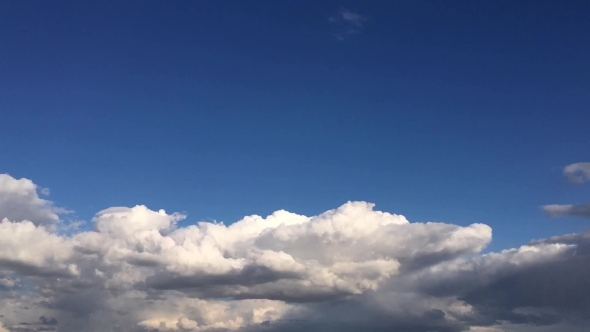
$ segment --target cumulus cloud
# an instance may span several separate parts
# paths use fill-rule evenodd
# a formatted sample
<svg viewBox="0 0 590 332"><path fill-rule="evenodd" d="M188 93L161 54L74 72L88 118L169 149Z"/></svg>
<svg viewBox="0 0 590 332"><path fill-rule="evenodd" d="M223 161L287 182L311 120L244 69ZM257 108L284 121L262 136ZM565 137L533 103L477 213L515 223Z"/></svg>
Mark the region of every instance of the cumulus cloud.
<svg viewBox="0 0 590 332"><path fill-rule="evenodd" d="M574 183L584 183L590 181L590 162L579 162L581 163L576 163L569 165L564 168L563 172L569 182Z"/></svg>
<svg viewBox="0 0 590 332"><path fill-rule="evenodd" d="M38 191L48 195L50 190L44 188L40 188L29 179L16 179L7 174L0 174L0 211L2 211L2 217L14 221L30 221L37 225L42 224L55 223L59 221L58 214L65 211L54 207L52 203L39 197Z"/></svg>
<svg viewBox="0 0 590 332"><path fill-rule="evenodd" d="M45 228L36 226L32 223L27 221L19 223L14 223L5 218L0 224L0 266L23 275L56 275L66 276L72 274L76 274L77 269L75 264L68 264L72 255L72 246L69 240L48 232Z"/></svg>
<svg viewBox="0 0 590 332"><path fill-rule="evenodd" d="M311 217L280 210L266 217L252 215L231 224L201 222L185 227L177 227L185 215L141 206L108 208L97 213L93 219L94 229L64 236L54 232L44 224L16 219L12 209L0 211L0 318L9 331L207 331L297 331L303 329L314 331L423 331L455 332L462 331L493 332L507 330L542 331L546 326L566 331L573 325L588 327L590 302L585 295L590 291L590 233L574 234L542 240L496 253L480 254L492 239L491 227L481 224L462 226L440 223L411 223L403 216L375 210L373 203L349 202L337 208Z"/></svg>
<svg viewBox="0 0 590 332"><path fill-rule="evenodd" d="M337 13L329 17L329 21L333 26L335 30L334 35L338 40L344 40L346 35L354 34L358 34L363 29L365 24L369 19L368 17L349 10L342 7Z"/></svg>

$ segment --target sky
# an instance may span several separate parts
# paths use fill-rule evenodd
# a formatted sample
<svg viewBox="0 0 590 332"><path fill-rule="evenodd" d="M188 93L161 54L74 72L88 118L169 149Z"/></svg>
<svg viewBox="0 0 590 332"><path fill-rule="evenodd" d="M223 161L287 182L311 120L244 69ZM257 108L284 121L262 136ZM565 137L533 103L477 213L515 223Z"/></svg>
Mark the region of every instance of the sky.
<svg viewBox="0 0 590 332"><path fill-rule="evenodd" d="M358 317L358 328L457 331L546 331L561 323L560 329L575 331L567 320L551 321L553 313L514 313L540 304L589 319L590 306L582 298L575 309L562 303L546 303L528 293L501 308L482 304L481 296L513 281L532 277L543 267L565 272L589 257L590 135L590 3L586 1L372 1L39 1L0 1L0 181L0 229L0 293L10 300L0 301L0 332L50 327L62 332L85 330L113 321L112 330L162 329L162 321L181 330L219 328L246 330L266 321L313 320L308 311L325 313L325 318L385 306L400 309L391 317L405 317L399 303L416 308L416 319L388 321L374 311L377 327ZM76 312L75 295L62 295L82 284L95 301ZM116 316L142 295L155 302ZM35 312L12 318L15 298ZM404 302L366 294L380 287ZM485 277L498 282L492 286L474 281ZM267 318L254 318L242 313L254 310ZM475 315L467 320L454 317L468 311ZM571 259L571 250L585 254ZM328 279L312 279L317 272ZM236 314L221 318L220 311ZM458 278L457 271L472 271ZM402 287L414 290L400 295Z"/></svg>

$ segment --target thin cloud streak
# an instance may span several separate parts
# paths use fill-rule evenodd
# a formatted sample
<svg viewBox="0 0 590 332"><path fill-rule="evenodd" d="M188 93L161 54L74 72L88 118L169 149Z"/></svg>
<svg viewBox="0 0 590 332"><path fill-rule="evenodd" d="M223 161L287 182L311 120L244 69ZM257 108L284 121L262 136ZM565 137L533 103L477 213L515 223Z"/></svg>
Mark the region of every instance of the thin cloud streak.
<svg viewBox="0 0 590 332"><path fill-rule="evenodd" d="M345 39L344 35L351 34L359 34L364 27L365 23L369 21L368 17L354 12L345 8L341 8L339 11L328 19L333 26L336 31L334 34L335 38L341 41Z"/></svg>
<svg viewBox="0 0 590 332"><path fill-rule="evenodd" d="M542 206L542 210L552 217L573 217L590 218L590 203L586 204L575 205L571 204L553 204ZM582 184L590 181L590 162L581 162L577 163L571 164L563 168L563 174L566 178L568 182L576 184Z"/></svg>

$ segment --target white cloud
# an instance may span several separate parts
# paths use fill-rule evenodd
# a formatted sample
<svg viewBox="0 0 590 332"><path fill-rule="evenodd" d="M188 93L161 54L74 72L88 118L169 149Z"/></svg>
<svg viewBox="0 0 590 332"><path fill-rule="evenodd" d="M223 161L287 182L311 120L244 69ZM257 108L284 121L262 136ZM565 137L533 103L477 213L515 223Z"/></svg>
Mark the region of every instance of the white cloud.
<svg viewBox="0 0 590 332"><path fill-rule="evenodd" d="M12 223L6 218L0 222L0 267L3 265L20 274L29 275L60 274L65 275L76 274L77 269L74 264L67 264L72 256L72 247L69 240L48 232L44 227L35 225L28 221L17 223Z"/></svg>
<svg viewBox="0 0 590 332"><path fill-rule="evenodd" d="M53 324L60 332L117 330L132 331L157 331L260 330L279 331L302 328L315 331L350 328L369 331L383 329L396 330L455 332L467 330L481 332L501 331L505 323L534 327L554 324L560 316L539 311L536 304L567 311L571 316L590 305L582 296L590 286L582 267L570 272L571 266L590 266L590 235L579 234L539 241L522 247L484 255L479 254L491 242L492 228L481 224L462 226L439 223L412 223L402 216L374 210L374 205L366 202L349 202L336 209L309 217L281 210L267 217L250 216L230 225L205 222L179 228L176 223L187 216L151 210L144 206L110 208L99 212L93 220L94 229L68 236L55 234L43 224L5 218L0 224L0 316L8 329L25 326L32 329L44 324ZM539 282L557 281L551 290L539 291ZM571 304L563 302L556 292L561 292L573 299ZM536 288L520 286L519 293L513 288L525 280ZM526 313L517 312L520 307L533 308ZM571 285L581 292L568 294ZM0 205L0 215L7 215L4 205ZM26 182L30 193L34 183ZM12 190L10 195L18 196L18 190ZM40 205L51 208L51 201ZM543 302L535 298L543 294Z"/></svg>
<svg viewBox="0 0 590 332"><path fill-rule="evenodd" d="M582 183L590 181L590 162L579 162L566 166L563 171L564 174L568 180L573 183Z"/></svg>
<svg viewBox="0 0 590 332"><path fill-rule="evenodd" d="M43 199L38 196L37 189L44 191L40 188L29 179L16 179L7 174L0 174L0 220L4 218L14 221L22 221L27 220L32 222L37 225L42 224L49 224L58 222L59 218L58 214L64 211L53 206L51 202Z"/></svg>

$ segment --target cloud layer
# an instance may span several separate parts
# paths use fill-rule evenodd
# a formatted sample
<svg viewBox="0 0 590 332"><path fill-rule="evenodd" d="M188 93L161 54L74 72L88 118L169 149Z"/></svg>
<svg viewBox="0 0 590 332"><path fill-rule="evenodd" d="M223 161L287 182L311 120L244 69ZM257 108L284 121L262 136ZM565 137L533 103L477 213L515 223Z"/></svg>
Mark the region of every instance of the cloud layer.
<svg viewBox="0 0 590 332"><path fill-rule="evenodd" d="M482 255L482 251L492 240L492 228L482 224L463 226L440 223L410 223L405 217L375 210L373 203L349 202L335 209L310 217L280 210L267 217L249 216L229 225L205 222L185 227L176 226L186 215L150 209L144 206L108 208L97 213L93 220L94 229L69 235L60 234L53 224L61 222L53 204L36 195L40 189L31 180L0 176L0 331L221 331L297 331L304 329L315 331L471 331L486 332L509 331L582 331L590 318L590 279L590 234L574 234L533 242L518 248Z"/></svg>

